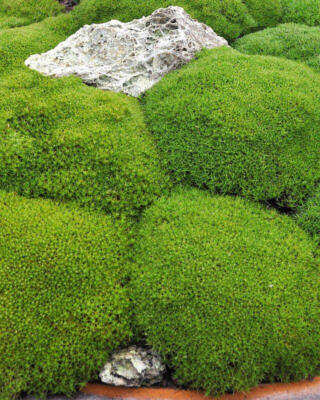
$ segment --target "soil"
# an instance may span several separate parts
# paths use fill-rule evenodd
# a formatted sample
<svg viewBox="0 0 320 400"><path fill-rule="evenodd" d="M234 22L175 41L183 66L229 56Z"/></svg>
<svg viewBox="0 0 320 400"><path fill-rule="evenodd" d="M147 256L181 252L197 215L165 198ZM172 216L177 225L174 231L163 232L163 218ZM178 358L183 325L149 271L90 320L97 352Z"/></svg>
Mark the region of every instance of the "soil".
<svg viewBox="0 0 320 400"><path fill-rule="evenodd" d="M65 6L66 11L70 11L76 6L78 2L74 0L59 0L60 3Z"/></svg>

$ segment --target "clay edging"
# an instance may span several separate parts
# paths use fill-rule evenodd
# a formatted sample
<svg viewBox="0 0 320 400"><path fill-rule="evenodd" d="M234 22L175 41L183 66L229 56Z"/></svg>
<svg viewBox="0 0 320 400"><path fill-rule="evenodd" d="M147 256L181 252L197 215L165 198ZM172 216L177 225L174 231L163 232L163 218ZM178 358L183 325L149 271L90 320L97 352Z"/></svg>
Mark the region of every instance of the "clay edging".
<svg viewBox="0 0 320 400"><path fill-rule="evenodd" d="M218 398L208 397L200 392L194 391L170 389L171 388L135 388L117 387L101 384L88 384L81 390L83 393L102 396L118 400L154 400L213 400ZM310 380L285 384L270 384L260 385L246 393L239 393L231 395L223 395L218 400L269 400L312 399L320 399L320 376Z"/></svg>

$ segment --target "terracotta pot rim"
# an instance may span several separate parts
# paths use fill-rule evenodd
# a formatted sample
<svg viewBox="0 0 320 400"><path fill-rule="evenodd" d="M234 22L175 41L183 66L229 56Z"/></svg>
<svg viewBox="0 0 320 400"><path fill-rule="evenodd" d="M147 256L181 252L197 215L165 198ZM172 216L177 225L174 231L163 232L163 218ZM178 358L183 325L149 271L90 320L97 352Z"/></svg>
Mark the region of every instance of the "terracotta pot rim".
<svg viewBox="0 0 320 400"><path fill-rule="evenodd" d="M105 397L115 400L205 400L213 400L218 398L209 397L205 396L203 392L166 388L136 388L118 387L101 384L87 384L81 391L83 393ZM256 400L260 399L271 400L309 399L320 399L320 376L311 380L307 380L298 382L284 384L282 383L260 385L252 389L246 393L229 394L221 396L218 400Z"/></svg>

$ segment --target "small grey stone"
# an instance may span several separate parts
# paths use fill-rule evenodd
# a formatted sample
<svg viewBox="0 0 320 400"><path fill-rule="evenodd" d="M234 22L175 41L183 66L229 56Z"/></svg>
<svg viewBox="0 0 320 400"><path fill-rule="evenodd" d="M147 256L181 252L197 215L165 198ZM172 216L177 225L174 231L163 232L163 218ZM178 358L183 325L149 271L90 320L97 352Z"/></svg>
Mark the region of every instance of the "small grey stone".
<svg viewBox="0 0 320 400"><path fill-rule="evenodd" d="M125 93L137 97L151 87L170 71L178 68L187 63L203 48L213 48L228 45L227 41L218 35L209 27L193 19L181 7L171 6L164 9L158 9L149 16L126 23L114 20L101 24L86 25L55 48L45 53L32 55L24 62L27 66L48 76L59 77L74 75L80 77L86 84L95 86L102 89Z"/></svg>
<svg viewBox="0 0 320 400"><path fill-rule="evenodd" d="M161 359L160 355L151 349L134 346L128 348L114 353L109 361L101 371L99 375L102 382L112 385L119 386L136 387L153 385L162 381L166 368Z"/></svg>

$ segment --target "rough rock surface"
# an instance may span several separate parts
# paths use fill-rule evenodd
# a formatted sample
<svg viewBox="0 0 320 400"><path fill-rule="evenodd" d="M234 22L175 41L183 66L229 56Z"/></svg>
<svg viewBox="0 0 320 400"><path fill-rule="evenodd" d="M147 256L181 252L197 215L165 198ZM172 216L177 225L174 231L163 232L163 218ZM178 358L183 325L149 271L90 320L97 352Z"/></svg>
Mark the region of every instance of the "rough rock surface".
<svg viewBox="0 0 320 400"><path fill-rule="evenodd" d="M79 76L85 83L103 89L121 92L134 96L138 96L157 82L170 71L178 68L187 63L203 48L213 48L228 44L226 40L218 35L209 27L193 19L180 7L171 6L164 9L157 9L151 16L125 23L115 20L100 24L86 25L55 48L45 53L30 56L24 64L48 76L59 77L73 75Z"/></svg>
<svg viewBox="0 0 320 400"><path fill-rule="evenodd" d="M161 359L160 355L151 349L134 346L130 347L113 354L110 361L104 366L99 375L102 382L117 386L137 387L144 386L150 386L157 383L160 383L163 379L166 368Z"/></svg>

